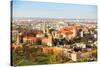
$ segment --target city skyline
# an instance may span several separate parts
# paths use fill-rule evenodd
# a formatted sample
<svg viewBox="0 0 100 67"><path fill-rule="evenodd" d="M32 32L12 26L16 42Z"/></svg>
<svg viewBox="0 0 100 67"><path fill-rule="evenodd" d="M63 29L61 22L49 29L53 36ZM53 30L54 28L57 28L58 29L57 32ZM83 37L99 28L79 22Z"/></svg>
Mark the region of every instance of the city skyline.
<svg viewBox="0 0 100 67"><path fill-rule="evenodd" d="M15 1L12 1L13 6L12 6L13 8L12 9L13 13L12 14L13 18L18 17L22 18L25 17L25 18L30 17L35 17L50 18L72 18L87 19L97 19L97 6L93 5L86 5L72 4L57 3L40 2L25 1L19 1L13 0Z"/></svg>

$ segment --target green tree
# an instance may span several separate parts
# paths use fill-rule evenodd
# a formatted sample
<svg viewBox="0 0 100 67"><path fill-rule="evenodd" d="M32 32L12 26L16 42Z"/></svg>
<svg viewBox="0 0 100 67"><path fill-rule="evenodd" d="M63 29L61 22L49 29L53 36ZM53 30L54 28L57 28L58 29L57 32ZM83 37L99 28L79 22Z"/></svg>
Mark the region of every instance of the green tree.
<svg viewBox="0 0 100 67"><path fill-rule="evenodd" d="M37 38L34 43L36 45L41 45L42 43L40 39L38 38Z"/></svg>

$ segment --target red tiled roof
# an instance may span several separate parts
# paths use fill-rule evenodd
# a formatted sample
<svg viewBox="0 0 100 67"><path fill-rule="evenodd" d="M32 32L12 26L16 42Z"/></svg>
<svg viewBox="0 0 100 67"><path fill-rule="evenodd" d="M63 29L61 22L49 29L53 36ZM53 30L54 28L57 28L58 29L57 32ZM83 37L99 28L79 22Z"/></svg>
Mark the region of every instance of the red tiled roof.
<svg viewBox="0 0 100 67"><path fill-rule="evenodd" d="M76 27L63 27L65 28L61 28L60 31L57 32L57 34L66 33L64 34L70 35L68 34L72 34L74 33L70 30L72 30Z"/></svg>
<svg viewBox="0 0 100 67"><path fill-rule="evenodd" d="M41 39L39 40L48 39L48 37L35 37L29 36L31 37L26 37L29 41L31 39L32 40L36 40L37 38Z"/></svg>
<svg viewBox="0 0 100 67"><path fill-rule="evenodd" d="M39 32L35 31L34 34L41 34L43 32Z"/></svg>
<svg viewBox="0 0 100 67"><path fill-rule="evenodd" d="M37 37L42 40L48 39L48 37Z"/></svg>

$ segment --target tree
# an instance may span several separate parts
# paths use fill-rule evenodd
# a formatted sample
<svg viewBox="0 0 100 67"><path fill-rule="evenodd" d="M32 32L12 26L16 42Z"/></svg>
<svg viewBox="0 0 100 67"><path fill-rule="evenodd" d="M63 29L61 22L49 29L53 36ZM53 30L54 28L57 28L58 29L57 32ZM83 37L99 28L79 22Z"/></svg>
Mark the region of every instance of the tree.
<svg viewBox="0 0 100 67"><path fill-rule="evenodd" d="M42 43L40 39L38 38L37 38L34 43L36 45L41 45Z"/></svg>

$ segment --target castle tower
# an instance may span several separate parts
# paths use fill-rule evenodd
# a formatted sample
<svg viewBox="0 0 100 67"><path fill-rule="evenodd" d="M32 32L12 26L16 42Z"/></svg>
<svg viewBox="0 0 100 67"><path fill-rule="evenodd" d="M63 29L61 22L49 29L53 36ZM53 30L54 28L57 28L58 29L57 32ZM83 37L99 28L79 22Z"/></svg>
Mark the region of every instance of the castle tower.
<svg viewBox="0 0 100 67"><path fill-rule="evenodd" d="M16 43L18 44L23 43L23 40L22 33L18 33L17 35L17 39Z"/></svg>
<svg viewBox="0 0 100 67"><path fill-rule="evenodd" d="M19 38L20 40L19 34L17 35L17 39L16 43L19 44L20 43Z"/></svg>
<svg viewBox="0 0 100 67"><path fill-rule="evenodd" d="M73 38L76 37L77 33L76 35L76 28L73 28L72 33L73 31Z"/></svg>
<svg viewBox="0 0 100 67"><path fill-rule="evenodd" d="M46 29L46 33L49 34L51 34L48 26Z"/></svg>
<svg viewBox="0 0 100 67"><path fill-rule="evenodd" d="M46 45L51 46L53 45L53 36L52 31L51 33L48 26L46 29L48 37L48 44Z"/></svg>
<svg viewBox="0 0 100 67"><path fill-rule="evenodd" d="M46 33L46 24L47 23L43 22L43 33Z"/></svg>
<svg viewBox="0 0 100 67"><path fill-rule="evenodd" d="M83 37L83 31L81 31L80 34L81 37Z"/></svg>
<svg viewBox="0 0 100 67"><path fill-rule="evenodd" d="M46 45L51 46L53 45L53 38L52 34L48 34L48 44Z"/></svg>

